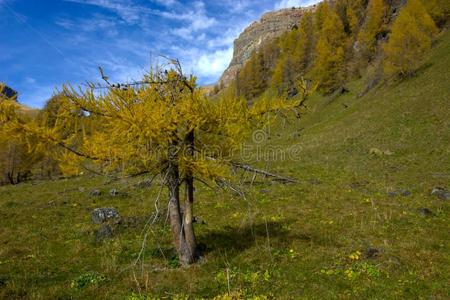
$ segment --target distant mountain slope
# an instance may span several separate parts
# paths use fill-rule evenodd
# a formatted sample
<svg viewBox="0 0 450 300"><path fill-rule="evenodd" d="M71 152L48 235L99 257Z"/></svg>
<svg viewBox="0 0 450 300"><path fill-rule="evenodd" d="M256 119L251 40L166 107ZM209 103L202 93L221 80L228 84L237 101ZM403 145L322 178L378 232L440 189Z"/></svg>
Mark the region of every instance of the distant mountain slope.
<svg viewBox="0 0 450 300"><path fill-rule="evenodd" d="M311 8L296 8L284 9L264 14L260 20L254 22L242 32L238 38L234 42L234 51L232 60L229 66L223 74L219 82L221 86L226 86L234 79L236 74L249 58L253 51L258 50L263 43L267 42L289 30L299 23L301 17L305 11Z"/></svg>

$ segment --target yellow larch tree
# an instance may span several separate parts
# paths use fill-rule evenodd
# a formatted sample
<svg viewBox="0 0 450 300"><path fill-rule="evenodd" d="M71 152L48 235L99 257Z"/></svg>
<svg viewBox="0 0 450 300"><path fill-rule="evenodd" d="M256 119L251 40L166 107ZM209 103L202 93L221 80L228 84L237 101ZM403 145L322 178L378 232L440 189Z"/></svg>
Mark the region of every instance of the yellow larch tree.
<svg viewBox="0 0 450 300"><path fill-rule="evenodd" d="M85 162L90 162L105 172L160 175L167 187L169 216L174 246L177 251L182 264L194 263L198 257L197 245L193 224L194 180L209 181L220 186L230 186L232 175L231 168L245 168L239 156L239 146L247 139L252 128L259 126L276 117L280 111L297 111L303 104L309 92L304 81L299 85L303 95L294 100L274 99L263 99L256 101L250 106L243 98L223 97L215 101L209 101L198 87L194 77L185 78L178 62L172 60L173 68L151 73L140 82L129 84L110 84L106 76L102 76L107 84L103 93L98 86L91 84L88 88L76 89L69 86L64 87L61 94L63 98L58 109L57 120L54 127L41 126L36 123L25 123L10 104L0 103L0 124L30 140L52 146L59 146L63 151L59 158L68 166L73 166L72 172ZM96 126L88 133L83 129L88 122L95 122ZM181 203L180 188L183 184L185 193L184 204Z"/></svg>
<svg viewBox="0 0 450 300"><path fill-rule="evenodd" d="M417 70L421 64L424 57L431 47L433 37L437 32L437 27L420 0L410 0L400 12L392 27L392 32L386 45L384 45L385 58L384 69L386 74L393 76L407 77L413 75Z"/></svg>
<svg viewBox="0 0 450 300"><path fill-rule="evenodd" d="M385 30L385 23L387 15L387 6L384 2L384 0L370 0L367 10L367 14L366 19L360 31L359 32L357 42L358 40L360 55L360 59L363 59L367 61L370 61L376 53L377 45L379 34Z"/></svg>
<svg viewBox="0 0 450 300"><path fill-rule="evenodd" d="M34 166L43 158L43 152L35 150L22 135L15 134L14 129L6 124L4 125L0 119L0 183L4 183L17 184L26 179L30 176ZM17 96L8 97L6 93L3 92L5 85L0 83L0 110L10 115L18 115L24 122L28 123L32 121L34 117L25 111L23 109L17 102Z"/></svg>
<svg viewBox="0 0 450 300"><path fill-rule="evenodd" d="M345 74L345 46L346 38L342 21L333 9L323 10L324 18L316 45L315 50L315 56L313 66L311 72L316 80L319 84L320 88L326 92L331 92L340 86L343 82Z"/></svg>

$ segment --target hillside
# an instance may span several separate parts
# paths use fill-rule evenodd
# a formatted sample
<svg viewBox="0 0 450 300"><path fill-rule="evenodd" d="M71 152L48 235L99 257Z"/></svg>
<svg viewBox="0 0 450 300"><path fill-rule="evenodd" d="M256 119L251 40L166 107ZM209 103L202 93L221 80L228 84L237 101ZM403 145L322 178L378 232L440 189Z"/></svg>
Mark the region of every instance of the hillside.
<svg viewBox="0 0 450 300"><path fill-rule="evenodd" d="M127 181L107 181L103 178L89 176L56 181L36 182L0 188L0 298L9 299L27 298L124 299L154 299L137 295L154 295L159 298L178 299L207 299L230 293L237 299L265 295L278 299L319 299L342 298L371 299L404 299L419 298L446 299L450 295L449 280L449 202L430 194L433 188L440 187L450 190L450 72L450 33L444 32L416 76L407 80L382 84L362 97L356 97L365 85L365 78L347 84L349 92L339 96L314 96L307 104L307 114L300 121L293 119L270 128L270 138L267 143L252 145L254 151L276 146L291 154L290 159L280 159L270 164L271 170L300 179L298 184L282 185L257 177L252 185L244 184L246 198L212 190L198 182L196 214L207 224L197 224L198 241L205 245L204 256L201 262L188 268L179 268L172 252L168 226L162 221L152 226L145 247L141 248L144 226L154 207L154 200L160 189L156 184L150 189L139 189L134 185L140 178ZM115 226L115 237L98 243L94 241L98 225L91 224L90 213L95 207L115 207L125 218ZM108 194L112 188L127 193L116 197ZM134 264L142 248L145 263ZM92 189L100 189L103 194L97 197L88 195Z"/></svg>
<svg viewBox="0 0 450 300"><path fill-rule="evenodd" d="M219 81L219 86L224 87L228 86L242 67L249 59L253 51L257 51L265 44L277 37L290 30L299 23L300 19L307 9L308 8L293 8L289 9L284 9L264 14L259 21L255 21L244 30L234 42L234 48L232 60L227 68L222 75Z"/></svg>

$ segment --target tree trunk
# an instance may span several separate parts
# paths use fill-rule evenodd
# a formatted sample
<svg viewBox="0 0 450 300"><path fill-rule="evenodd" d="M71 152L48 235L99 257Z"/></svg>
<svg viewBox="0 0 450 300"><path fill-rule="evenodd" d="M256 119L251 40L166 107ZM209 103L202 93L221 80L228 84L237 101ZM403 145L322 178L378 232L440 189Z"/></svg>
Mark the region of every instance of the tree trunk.
<svg viewBox="0 0 450 300"><path fill-rule="evenodd" d="M186 243L185 248L183 252L182 263L187 264L194 263L197 258L197 244L194 230L193 221L194 182L192 171L188 168L185 175L186 176L185 181L185 202L183 220L183 227L185 235ZM188 133L186 140L187 145L187 149L186 154L193 157L194 149L194 135L193 131Z"/></svg>
<svg viewBox="0 0 450 300"><path fill-rule="evenodd" d="M11 184L13 185L15 184L14 179L14 177L13 172L8 172L7 175L7 177Z"/></svg>
<svg viewBox="0 0 450 300"><path fill-rule="evenodd" d="M169 212L170 224L173 237L173 241L176 251L180 256L182 247L181 246L183 238L182 222L182 218L180 210L179 191L179 171L177 158L176 151L176 144L172 143L169 147L168 154L169 163L168 161L167 179L166 184L168 188L169 194L169 202L168 206Z"/></svg>
<svg viewBox="0 0 450 300"><path fill-rule="evenodd" d="M169 160L167 178L167 182L166 182L169 192L169 214L171 229L173 237L173 243L178 254L180 263L184 265L188 265L194 263L197 257L196 252L197 247L194 232L192 218L193 182L192 174L186 184L186 202L184 215L181 213L179 188L180 178L178 163L177 147L176 143L172 143L169 147Z"/></svg>

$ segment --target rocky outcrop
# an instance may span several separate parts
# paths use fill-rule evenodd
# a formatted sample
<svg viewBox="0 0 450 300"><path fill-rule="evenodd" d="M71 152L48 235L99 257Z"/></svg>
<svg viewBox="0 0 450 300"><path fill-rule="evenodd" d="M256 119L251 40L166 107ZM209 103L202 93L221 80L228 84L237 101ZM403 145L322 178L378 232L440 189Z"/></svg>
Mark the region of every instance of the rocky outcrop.
<svg viewBox="0 0 450 300"><path fill-rule="evenodd" d="M219 84L222 87L226 87L235 77L237 73L253 52L259 48L262 44L279 36L286 31L291 29L299 23L300 19L306 10L312 9L314 7L309 7L307 8L297 8L283 9L278 11L265 13L260 20L253 23L242 32L238 38L234 42L234 51L232 60L229 66L225 71L220 79Z"/></svg>

